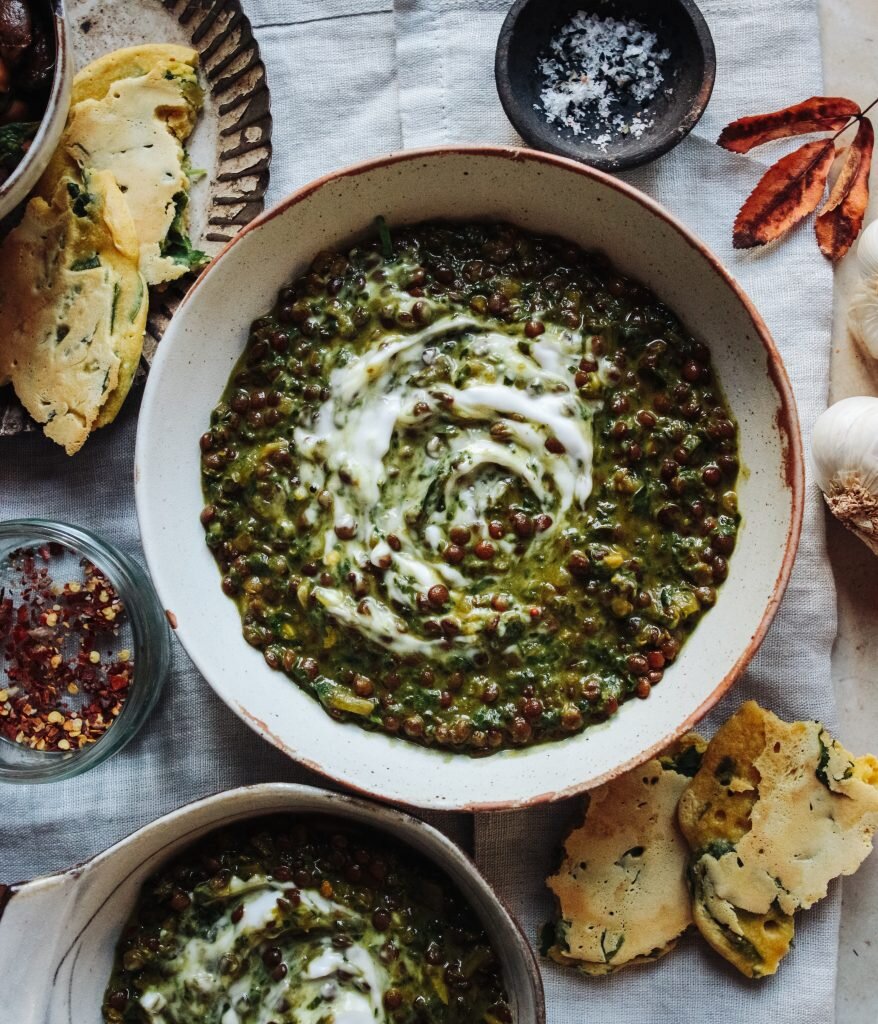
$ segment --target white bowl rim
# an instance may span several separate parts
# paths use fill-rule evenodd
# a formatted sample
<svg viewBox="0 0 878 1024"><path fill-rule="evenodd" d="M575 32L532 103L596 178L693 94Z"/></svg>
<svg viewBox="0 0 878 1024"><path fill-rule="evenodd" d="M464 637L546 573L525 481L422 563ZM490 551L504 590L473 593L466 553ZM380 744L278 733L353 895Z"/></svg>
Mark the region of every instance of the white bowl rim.
<svg viewBox="0 0 878 1024"><path fill-rule="evenodd" d="M781 440L785 484L790 493L790 516L781 563L760 622L739 657L704 700L675 728L640 753L594 777L516 801L475 799L459 804L435 803L429 800L417 804L394 798L391 802L412 807L474 813L523 808L557 801L600 786L651 759L694 727L738 680L759 648L776 613L788 585L800 539L804 514L805 478L803 445L795 398L786 368L768 327L747 294L708 246L662 205L639 190L609 174L569 158L521 147L490 145L444 145L391 152L340 168L308 182L253 220L231 239L202 271L185 296L179 309L190 303L211 271L242 239L330 183L408 161L445 156L492 156L517 162L529 161L555 166L595 180L629 198L666 223L699 254L743 306L764 349L769 375L779 401L776 424ZM333 775L330 767L311 760L289 746L261 720L236 703L218 694L231 710L252 729L301 765L365 797L387 801L392 799L379 790ZM143 528L146 500L140 481L139 462L147 443L144 410L151 394L148 379L138 423L134 465L135 500L145 557L150 564L149 546ZM179 638L196 668L210 684L209 670L188 649L184 637ZM153 364L153 373L160 371L171 348L159 345ZM168 611L171 626L176 631L176 617ZM163 587L155 585L161 600Z"/></svg>

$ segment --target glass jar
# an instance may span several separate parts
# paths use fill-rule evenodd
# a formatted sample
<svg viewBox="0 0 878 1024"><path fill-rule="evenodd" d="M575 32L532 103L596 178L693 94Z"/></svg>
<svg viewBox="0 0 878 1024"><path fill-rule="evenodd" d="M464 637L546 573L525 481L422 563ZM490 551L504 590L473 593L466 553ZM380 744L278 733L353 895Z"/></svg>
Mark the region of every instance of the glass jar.
<svg viewBox="0 0 878 1024"><path fill-rule="evenodd" d="M70 750L34 750L27 744L0 735L0 782L51 782L79 775L121 750L137 733L155 705L168 672L170 653L169 627L155 591L145 571L124 553L84 528L62 523L30 519L0 522L0 598L4 589L8 596L21 591L20 576L10 558L21 549L37 552L33 561L38 570L45 565L55 585L62 581L53 573L53 565L85 561L95 566L109 581L124 609L118 643L130 650L133 667L125 698L117 717L93 742L76 747L76 732ZM0 691L15 690L7 675L8 662L3 652L13 639L0 636ZM60 701L69 705L72 690L59 694ZM49 562L39 554L52 545ZM80 694L80 699L87 702L88 694Z"/></svg>

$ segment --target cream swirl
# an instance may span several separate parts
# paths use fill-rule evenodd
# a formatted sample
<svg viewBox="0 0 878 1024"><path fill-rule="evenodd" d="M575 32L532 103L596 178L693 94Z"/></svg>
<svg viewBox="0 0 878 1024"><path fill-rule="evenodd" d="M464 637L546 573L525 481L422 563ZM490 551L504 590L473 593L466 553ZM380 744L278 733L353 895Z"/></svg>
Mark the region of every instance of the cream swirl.
<svg viewBox="0 0 878 1024"><path fill-rule="evenodd" d="M518 498L543 515L544 529L532 542L537 547L562 528L572 508L582 509L591 493L593 449L591 416L595 408L573 388L572 378L581 357L589 355L590 339L578 332L550 326L533 342L516 332L502 333L468 315L444 315L431 324L403 334L378 333L371 346L337 360L329 379L329 395L308 424L295 429L299 482L296 498L306 502L306 520L325 526L321 556L326 566L373 567L382 574L381 595L361 598L321 584L307 590L337 621L394 652L438 655L471 647L494 612L474 600L471 574L445 557L450 531L459 526L483 536L493 512ZM424 596L436 587L445 588L456 620L453 635L423 636L410 629L408 612L423 610ZM514 536L492 541L499 554L514 557ZM504 610L504 619L521 617L525 611L514 606Z"/></svg>

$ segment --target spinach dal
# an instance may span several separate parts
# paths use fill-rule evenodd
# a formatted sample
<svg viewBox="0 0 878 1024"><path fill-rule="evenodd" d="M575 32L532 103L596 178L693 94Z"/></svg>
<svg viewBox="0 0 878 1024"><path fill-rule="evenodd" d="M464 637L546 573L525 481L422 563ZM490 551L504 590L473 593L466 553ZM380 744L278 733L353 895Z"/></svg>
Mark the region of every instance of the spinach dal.
<svg viewBox="0 0 878 1024"><path fill-rule="evenodd" d="M273 310L253 323L247 346L201 440L206 540L222 572L222 588L239 605L245 639L335 717L453 752L480 754L569 736L613 715L628 697L647 698L725 580L737 530L737 428L711 365L710 353L649 290L619 274L601 255L501 224L426 224L388 232L383 223L377 236L346 253L321 252L308 271L282 290Z"/></svg>
<svg viewBox="0 0 878 1024"><path fill-rule="evenodd" d="M498 957L475 912L448 879L432 863L380 833L332 819L285 816L257 820L211 833L148 879L117 946L113 971L104 997L103 1019L108 1024L511 1024L513 1018Z"/></svg>

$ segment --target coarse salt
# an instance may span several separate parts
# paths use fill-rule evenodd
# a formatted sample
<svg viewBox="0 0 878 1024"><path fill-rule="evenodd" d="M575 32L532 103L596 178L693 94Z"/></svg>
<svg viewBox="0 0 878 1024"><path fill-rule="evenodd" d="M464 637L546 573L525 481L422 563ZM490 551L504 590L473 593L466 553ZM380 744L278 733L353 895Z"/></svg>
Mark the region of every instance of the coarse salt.
<svg viewBox="0 0 878 1024"><path fill-rule="evenodd" d="M645 108L662 89L665 77L661 69L670 57L670 51L660 47L656 35L635 20L619 20L579 11L558 32L537 62L543 82L538 110L542 109L548 123L557 124L559 132L567 129L604 152L615 137L630 135L637 138L654 125L654 118L644 114ZM669 95L673 90L667 87L663 91Z"/></svg>

